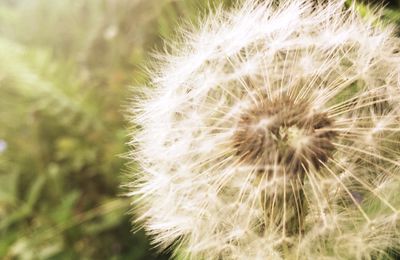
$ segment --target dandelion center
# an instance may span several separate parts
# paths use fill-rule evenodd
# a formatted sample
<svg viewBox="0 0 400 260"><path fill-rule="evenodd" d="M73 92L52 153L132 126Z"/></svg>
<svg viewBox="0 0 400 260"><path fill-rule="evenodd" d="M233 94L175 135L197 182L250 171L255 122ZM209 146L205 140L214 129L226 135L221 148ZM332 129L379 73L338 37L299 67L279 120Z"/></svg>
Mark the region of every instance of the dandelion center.
<svg viewBox="0 0 400 260"><path fill-rule="evenodd" d="M332 142L336 134L333 128L333 122L326 113L315 111L307 100L294 100L288 96L284 95L273 99L266 99L254 104L241 115L233 140L234 145L236 149L236 154L242 162L256 167L260 170L265 170L271 168L281 168L287 173L295 174L298 173L303 173L311 167L318 169L323 162L327 161L334 147Z"/></svg>

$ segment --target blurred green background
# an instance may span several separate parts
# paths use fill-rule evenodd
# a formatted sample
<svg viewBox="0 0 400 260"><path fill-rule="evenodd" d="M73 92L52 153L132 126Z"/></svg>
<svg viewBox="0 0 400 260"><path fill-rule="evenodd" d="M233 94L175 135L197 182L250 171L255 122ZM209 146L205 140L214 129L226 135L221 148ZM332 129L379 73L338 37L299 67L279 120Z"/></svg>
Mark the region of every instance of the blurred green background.
<svg viewBox="0 0 400 260"><path fill-rule="evenodd" d="M119 186L126 181L124 175L130 172L124 157L128 150L128 124L124 117L132 92L131 85L141 85L148 81L143 69L153 50L162 48L164 39L170 38L179 20L194 19L199 11L206 8L205 1L137 0L0 0L0 259L166 259L168 255L160 255L151 250L143 232L132 233L129 200L120 195L125 191Z"/></svg>
<svg viewBox="0 0 400 260"><path fill-rule="evenodd" d="M163 42L171 38L179 21L193 21L210 6L204 0L0 0L0 259L168 259L168 253L161 254L151 249L143 232L132 233L129 199L122 196L124 190L120 187L133 167L124 156L128 152L129 124L124 117L132 92L132 85L144 85L149 80L143 69L154 50L163 49ZM398 2L389 3L385 16L391 20L399 21ZM210 3L224 2L228 6L232 1L217 0Z"/></svg>

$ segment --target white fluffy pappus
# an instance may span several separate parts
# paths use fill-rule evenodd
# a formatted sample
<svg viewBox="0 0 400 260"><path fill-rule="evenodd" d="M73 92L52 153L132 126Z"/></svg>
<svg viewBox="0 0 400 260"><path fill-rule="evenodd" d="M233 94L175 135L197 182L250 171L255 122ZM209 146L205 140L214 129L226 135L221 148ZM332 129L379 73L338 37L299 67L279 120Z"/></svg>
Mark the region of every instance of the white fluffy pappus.
<svg viewBox="0 0 400 260"><path fill-rule="evenodd" d="M150 73L151 87L142 88L143 95L138 95L132 109L134 126L132 158L139 166L129 187L138 220L152 237L154 244L163 249L174 247L178 256L190 259L364 259L395 258L391 253L400 249L400 126L400 45L392 27L372 17L360 17L354 6L344 7L344 1L330 1L322 5L310 0L283 1L279 5L252 0L245 0L229 10L218 8L190 29L184 30L171 48L170 53L161 54Z"/></svg>

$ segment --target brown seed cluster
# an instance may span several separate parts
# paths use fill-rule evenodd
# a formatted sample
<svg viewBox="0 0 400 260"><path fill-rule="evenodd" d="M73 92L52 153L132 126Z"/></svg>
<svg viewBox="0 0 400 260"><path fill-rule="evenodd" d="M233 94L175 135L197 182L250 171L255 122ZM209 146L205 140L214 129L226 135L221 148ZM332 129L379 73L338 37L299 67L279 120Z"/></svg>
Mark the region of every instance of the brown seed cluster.
<svg viewBox="0 0 400 260"><path fill-rule="evenodd" d="M239 120L237 130L234 136L233 141L236 150L236 154L242 162L256 167L261 171L266 171L271 168L282 168L287 174L301 174L313 167L317 169L321 166L321 162L327 161L334 147L332 141L336 135L336 131L332 130L333 122L325 113L314 111L308 103L301 100L294 102L288 95L283 95L272 100L266 99L252 107L243 113Z"/></svg>

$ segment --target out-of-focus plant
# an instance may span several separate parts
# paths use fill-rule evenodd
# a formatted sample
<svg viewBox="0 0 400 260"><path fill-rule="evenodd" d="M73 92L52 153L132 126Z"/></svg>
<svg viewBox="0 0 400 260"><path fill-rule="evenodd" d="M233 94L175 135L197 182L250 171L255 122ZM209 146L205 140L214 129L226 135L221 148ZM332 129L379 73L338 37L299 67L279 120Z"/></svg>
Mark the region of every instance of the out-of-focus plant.
<svg viewBox="0 0 400 260"><path fill-rule="evenodd" d="M107 259L113 258L146 259L156 258L155 254L150 252L145 236L139 232L132 236L127 200L120 196L120 185L125 162L121 155L126 153L127 134L123 116L123 105L127 103L129 85L147 81L142 66L153 49L162 48L164 38L168 38L173 33L175 25L180 19L194 19L198 10L206 7L206 1L134 0L109 1L105 0L20 0L14 1L0 0L0 244L0 258L11 259L78 259Z"/></svg>

